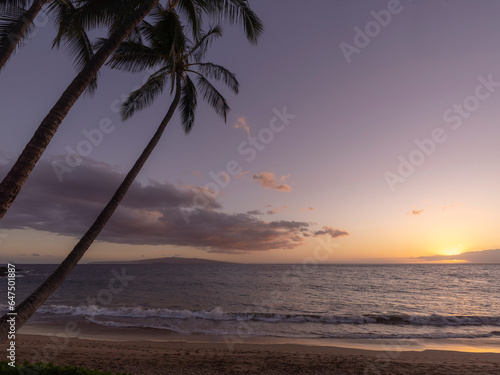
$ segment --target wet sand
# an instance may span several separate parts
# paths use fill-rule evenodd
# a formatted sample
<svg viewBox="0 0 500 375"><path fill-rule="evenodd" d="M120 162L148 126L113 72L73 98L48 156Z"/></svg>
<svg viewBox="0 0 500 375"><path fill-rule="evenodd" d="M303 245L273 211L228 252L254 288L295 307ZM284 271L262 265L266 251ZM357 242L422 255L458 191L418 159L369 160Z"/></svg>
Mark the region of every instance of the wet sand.
<svg viewBox="0 0 500 375"><path fill-rule="evenodd" d="M377 351L321 346L313 346L293 344L234 344L232 347L220 342L190 342L132 341L120 340L116 341L83 339L51 336L28 335L24 334L17 337L17 363L21 363L25 360L51 362L60 365L73 365L114 372L126 372L133 375L172 374L340 374L344 375L393 374L472 374L483 375L500 374L500 353L477 353L435 350L413 351Z"/></svg>

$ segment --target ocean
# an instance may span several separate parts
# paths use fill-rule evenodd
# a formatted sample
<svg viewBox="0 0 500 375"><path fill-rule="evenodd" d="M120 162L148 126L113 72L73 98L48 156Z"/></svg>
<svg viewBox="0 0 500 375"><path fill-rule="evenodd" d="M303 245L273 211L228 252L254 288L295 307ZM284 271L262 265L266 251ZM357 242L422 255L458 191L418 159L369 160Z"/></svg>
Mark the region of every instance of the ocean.
<svg viewBox="0 0 500 375"><path fill-rule="evenodd" d="M77 321L83 331L88 327L148 328L167 337L171 334L190 335L217 335L244 340L257 337L326 340L330 339L367 340L411 340L428 344L434 341L451 340L458 342L479 343L484 346L500 348L500 265L481 264L359 265L252 265L228 264L196 265L133 265L79 265L62 285L45 303L25 327L39 326L66 321ZM16 265L22 269L17 280L17 301L19 302L39 285L56 265ZM7 310L6 281L0 280L4 285L0 291L0 309Z"/></svg>

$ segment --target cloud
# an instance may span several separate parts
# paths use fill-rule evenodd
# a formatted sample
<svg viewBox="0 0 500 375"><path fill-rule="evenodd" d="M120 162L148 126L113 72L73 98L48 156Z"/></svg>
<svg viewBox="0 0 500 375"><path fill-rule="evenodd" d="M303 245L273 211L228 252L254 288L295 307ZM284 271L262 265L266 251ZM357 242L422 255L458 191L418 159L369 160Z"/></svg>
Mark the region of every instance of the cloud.
<svg viewBox="0 0 500 375"><path fill-rule="evenodd" d="M415 216L422 215L425 210L426 214L435 213L437 209L438 210L442 212L454 207L456 205L452 204L445 205L437 204L433 204L430 202L426 200L427 201L424 201L425 206L423 208L419 209L414 209L408 212L405 213L408 215Z"/></svg>
<svg viewBox="0 0 500 375"><path fill-rule="evenodd" d="M408 215L417 216L422 214L424 210L425 209L415 210L415 209L411 211L406 213Z"/></svg>
<svg viewBox="0 0 500 375"><path fill-rule="evenodd" d="M273 208L272 207L271 205L266 205L266 207L271 208L265 212L269 215L272 215L277 213L283 210L287 210L289 208L286 205L281 207L278 206Z"/></svg>
<svg viewBox="0 0 500 375"><path fill-rule="evenodd" d="M290 221L262 221L247 213L222 213L220 203L203 188L194 186L190 188L149 180L147 184L134 182L122 203L97 239L104 242L143 245L171 245L195 247L211 252L236 253L277 249L291 249L302 244L304 240L301 230L309 227L310 223ZM63 182L59 182L52 168L50 160L44 159L37 165L18 198L2 221L2 229L20 229L27 228L80 238L88 229L121 182L124 175L108 164L85 159L82 165L65 174ZM189 215L189 224L187 224L179 207L187 208ZM5 174L8 169L6 165L0 165L0 176ZM62 157L53 157L53 161L63 162Z"/></svg>
<svg viewBox="0 0 500 375"><path fill-rule="evenodd" d="M247 211L247 214L250 215L263 215L264 213L259 210L250 210L252 211Z"/></svg>
<svg viewBox="0 0 500 375"><path fill-rule="evenodd" d="M247 171L243 171L241 172L237 175L234 177L237 179L242 179L246 177L246 175L247 175L251 172Z"/></svg>
<svg viewBox="0 0 500 375"><path fill-rule="evenodd" d="M329 235L333 238L350 235L349 233L344 230L336 229L332 227L327 226L323 226L323 229L315 232L314 233L315 236L322 235Z"/></svg>
<svg viewBox="0 0 500 375"><path fill-rule="evenodd" d="M314 207L309 207L300 209L298 210L302 211L313 211L317 209Z"/></svg>
<svg viewBox="0 0 500 375"><path fill-rule="evenodd" d="M283 176L278 179L274 173L268 172L258 173L253 175L253 179L256 181L262 186L268 189L271 189L282 192L289 192L293 189L288 185L284 183L285 179L289 177L289 175Z"/></svg>
<svg viewBox="0 0 500 375"><path fill-rule="evenodd" d="M465 252L461 254L455 255L437 255L416 257L410 259L420 259L428 261L454 260L463 260L476 263L500 263L500 249L494 249L490 250L486 250L469 252Z"/></svg>
<svg viewBox="0 0 500 375"><path fill-rule="evenodd" d="M244 129L248 136L250 136L250 129L248 125L247 124L247 118L243 116L240 116L237 120L233 127L237 129L240 128Z"/></svg>
<svg viewBox="0 0 500 375"><path fill-rule="evenodd" d="M276 221L267 223L272 227L277 228L284 228L293 229L299 231L308 227L308 223L292 221L280 220L282 221Z"/></svg>
<svg viewBox="0 0 500 375"><path fill-rule="evenodd" d="M266 204L265 207L267 209L266 211L256 210L247 211L247 214L252 215L263 215L265 214L272 215L284 210L289 211L287 206L286 205L273 207L272 205Z"/></svg>

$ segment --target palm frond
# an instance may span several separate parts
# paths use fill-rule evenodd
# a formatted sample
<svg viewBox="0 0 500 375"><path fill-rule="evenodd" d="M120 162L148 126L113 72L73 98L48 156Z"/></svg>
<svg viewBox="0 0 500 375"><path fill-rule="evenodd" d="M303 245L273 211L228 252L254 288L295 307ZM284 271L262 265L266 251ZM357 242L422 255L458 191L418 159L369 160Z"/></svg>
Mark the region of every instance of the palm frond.
<svg viewBox="0 0 500 375"><path fill-rule="evenodd" d="M197 104L197 92L196 88L194 84L188 75L183 76L183 83L182 87L180 103L181 117L181 121L184 130L187 135L190 132L194 123Z"/></svg>
<svg viewBox="0 0 500 375"><path fill-rule="evenodd" d="M51 46L59 48L62 43L65 46L69 53L77 70L81 70L94 56L94 47L87 34L83 26L77 22L73 22L75 13L78 11L71 2L59 0L51 2L49 9L58 26L58 32ZM99 76L95 75L86 90L88 94L93 95L97 88L97 77Z"/></svg>
<svg viewBox="0 0 500 375"><path fill-rule="evenodd" d="M94 55L93 46L85 32L83 32L79 35L75 35L72 39L68 38L65 42L65 46L68 50L70 55L74 60L74 64L79 71L91 60ZM97 89L98 74L93 77L86 90L87 94L93 95Z"/></svg>
<svg viewBox="0 0 500 375"><path fill-rule="evenodd" d="M145 38L153 49L164 55L166 59L173 60L177 59L180 54L184 53L186 44L186 40L183 27L178 15L174 10L166 9L160 6L156 6L150 14L151 18L155 21L153 24L147 22L143 22L141 26L141 30Z"/></svg>
<svg viewBox="0 0 500 375"><path fill-rule="evenodd" d="M227 118L227 114L230 109L228 105L226 100L208 80L204 76L199 75L197 81L201 94L203 98L226 122Z"/></svg>
<svg viewBox="0 0 500 375"><path fill-rule="evenodd" d="M71 2L56 1L52 1L48 6L49 13L54 24L58 26L57 34L53 42L53 47L55 46L59 47L62 41L64 34L69 30L74 31L76 23L71 20L76 12L76 8L74 6Z"/></svg>
<svg viewBox="0 0 500 375"><path fill-rule="evenodd" d="M139 27L135 27L130 34L127 39L129 41L133 41L138 43L142 43L142 38L141 33Z"/></svg>
<svg viewBox="0 0 500 375"><path fill-rule="evenodd" d="M173 9L184 1L184 5L190 0L168 0L169 8L158 6L150 13L148 21L143 21L138 28L141 34L140 41L128 40L120 45L108 63L113 68L118 68L130 71L136 71L156 66L163 66L160 70L153 74L141 88L131 93L126 101L122 106L121 114L123 119L129 118L137 111L149 106L164 90L169 81L171 86L171 95L176 89L180 91L180 108L181 122L185 132L189 133L193 127L198 101L198 93L226 122L227 114L230 109L226 100L222 95L212 84L209 79L221 81L235 93L239 93L239 84L234 74L225 68L217 64L201 62L189 63L197 54L200 59L206 54L207 49L215 39L222 35L222 28L218 25L213 27L206 33L200 32L200 36L193 45L188 41L178 15ZM195 86L188 73L194 73L198 76ZM207 0L200 0L202 7L206 7Z"/></svg>
<svg viewBox="0 0 500 375"><path fill-rule="evenodd" d="M148 81L141 87L130 94L126 101L122 104L121 115L123 120L130 118L136 111L141 110L151 105L154 101L163 91L165 84L169 77L170 71L162 69L149 77Z"/></svg>
<svg viewBox="0 0 500 375"><path fill-rule="evenodd" d="M73 14L72 21L87 31L100 27L105 26L109 27L109 33L112 33L125 19L130 13L140 5L140 0L108 0L104 1L100 0L81 0L77 2L76 12ZM66 4L69 1L65 0Z"/></svg>
<svg viewBox="0 0 500 375"><path fill-rule="evenodd" d="M20 22L24 22L23 18L26 11L27 10L14 4L9 4L4 7L3 13L0 17L0 47L10 42L11 35L10 34L15 25ZM25 32L17 44L16 49L22 47L24 41L28 39L34 29L34 25L30 24Z"/></svg>
<svg viewBox="0 0 500 375"><path fill-rule="evenodd" d="M28 0L0 0L0 12L2 13L6 11L10 8L19 8L24 9L29 5L30 1Z"/></svg>
<svg viewBox="0 0 500 375"><path fill-rule="evenodd" d="M179 0L177 5L180 13L184 14L190 25L193 38L198 39L200 35L202 22L201 19L201 14L202 10L206 9L205 1L195 0Z"/></svg>
<svg viewBox="0 0 500 375"><path fill-rule="evenodd" d="M163 62L163 57L158 52L138 41L125 41L117 48L107 64L114 69L119 69L131 72L138 72L155 66ZM97 49L107 39L100 39L96 44Z"/></svg>
<svg viewBox="0 0 500 375"><path fill-rule="evenodd" d="M207 0L207 12L216 17L218 23L222 23L222 21L227 21L232 24L237 24L242 26L246 34L247 39L253 44L257 43L259 37L262 33L264 29L262 22L256 14L250 8L247 0Z"/></svg>
<svg viewBox="0 0 500 375"><path fill-rule="evenodd" d="M139 7L144 5L145 0L121 0L120 4L121 8L120 9L116 9L109 5L110 10L111 20L109 23L109 35L110 35L125 22L129 15ZM91 0L94 1L103 1L101 0ZM111 1L107 0L105 1Z"/></svg>
<svg viewBox="0 0 500 375"><path fill-rule="evenodd" d="M4 34L5 33L10 29L12 24L18 20L23 14L25 10L21 8L9 8L8 10L3 13L0 17L0 33Z"/></svg>
<svg viewBox="0 0 500 375"><path fill-rule="evenodd" d="M214 40L222 36L223 31L221 25L217 25L209 29L208 33L202 33L200 37L194 45L190 49L187 54L188 57L193 57L194 61L200 61L205 55L207 50L211 45Z"/></svg>
<svg viewBox="0 0 500 375"><path fill-rule="evenodd" d="M239 94L239 83L236 78L235 74L231 72L227 69L222 66L212 63L199 63L195 64L203 75L218 81L223 81L226 86L232 90L235 94Z"/></svg>

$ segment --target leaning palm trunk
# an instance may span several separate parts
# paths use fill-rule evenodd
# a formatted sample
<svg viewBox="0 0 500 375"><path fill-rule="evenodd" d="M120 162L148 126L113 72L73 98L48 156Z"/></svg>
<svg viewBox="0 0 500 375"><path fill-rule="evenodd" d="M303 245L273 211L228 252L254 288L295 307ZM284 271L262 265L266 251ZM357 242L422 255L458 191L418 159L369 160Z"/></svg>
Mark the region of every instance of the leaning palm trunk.
<svg viewBox="0 0 500 375"><path fill-rule="evenodd" d="M159 141L167 125L171 119L179 103L181 95L181 85L180 76L178 76L177 81L176 93L173 101L166 115L152 138L109 202L89 229L66 258L41 286L38 288L16 308L16 331L24 325L24 324L68 276L95 240L117 208L140 171ZM8 320L9 316L5 315L0 319L0 342L6 341L9 327Z"/></svg>
<svg viewBox="0 0 500 375"><path fill-rule="evenodd" d="M0 221L14 201L28 177L69 111L109 57L122 41L126 38L142 19L146 17L159 0L149 0L142 6L132 13L130 17L116 30L112 34L67 88L55 105L44 119L10 171L0 185Z"/></svg>
<svg viewBox="0 0 500 375"><path fill-rule="evenodd" d="M0 70L2 69L16 48L23 36L31 25L45 4L46 4L52 0L35 0L32 5L12 26L8 34L4 38L0 46Z"/></svg>

